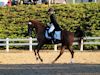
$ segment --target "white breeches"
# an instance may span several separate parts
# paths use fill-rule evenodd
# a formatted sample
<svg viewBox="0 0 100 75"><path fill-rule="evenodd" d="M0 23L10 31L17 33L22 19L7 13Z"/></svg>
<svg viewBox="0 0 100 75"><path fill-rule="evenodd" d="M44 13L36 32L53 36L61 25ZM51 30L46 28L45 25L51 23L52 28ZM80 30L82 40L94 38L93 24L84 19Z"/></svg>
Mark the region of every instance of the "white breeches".
<svg viewBox="0 0 100 75"><path fill-rule="evenodd" d="M49 33L53 32L55 28L53 24L50 24L50 28L48 32Z"/></svg>

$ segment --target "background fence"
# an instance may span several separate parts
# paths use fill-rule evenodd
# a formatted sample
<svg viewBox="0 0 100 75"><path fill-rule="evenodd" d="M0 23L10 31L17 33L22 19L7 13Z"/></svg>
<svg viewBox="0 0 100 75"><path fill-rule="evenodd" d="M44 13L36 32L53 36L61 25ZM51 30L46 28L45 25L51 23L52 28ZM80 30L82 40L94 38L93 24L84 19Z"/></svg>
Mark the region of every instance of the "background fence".
<svg viewBox="0 0 100 75"><path fill-rule="evenodd" d="M21 38L12 39L8 38L4 39L0 39L0 46L6 46L6 51L9 52L9 46L29 46L29 50L32 51L32 46L33 46L37 45L37 41L36 43L37 39L35 38L33 38L29 37L31 38L27 38L19 39ZM83 46L86 44L93 44L98 45L99 44L100 46L100 41L95 41L95 42L92 40L100 40L100 37L85 37L81 40L81 44L80 51L83 51ZM57 46L61 44L55 44L54 46L54 50L57 51ZM76 42L74 42L73 45L78 45L78 43ZM88 42L85 42L85 40L88 40ZM21 43L19 42L24 41ZM77 38L74 39L77 40ZM34 41L35 41L35 42L34 43ZM1 42L2 42L2 43L1 44ZM17 42L17 43L16 44L16 42Z"/></svg>

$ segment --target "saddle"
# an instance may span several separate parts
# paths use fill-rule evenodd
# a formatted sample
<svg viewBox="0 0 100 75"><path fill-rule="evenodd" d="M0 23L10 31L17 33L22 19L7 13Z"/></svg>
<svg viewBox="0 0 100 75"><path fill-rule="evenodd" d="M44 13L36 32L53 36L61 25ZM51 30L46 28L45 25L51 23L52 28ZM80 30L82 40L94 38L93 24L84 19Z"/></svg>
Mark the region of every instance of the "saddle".
<svg viewBox="0 0 100 75"><path fill-rule="evenodd" d="M61 39L61 31L55 31L53 32L53 36L51 36L49 34L47 29L45 32L45 38L49 40L53 40L54 43L55 44L56 44L60 43ZM53 39L51 38L53 37Z"/></svg>

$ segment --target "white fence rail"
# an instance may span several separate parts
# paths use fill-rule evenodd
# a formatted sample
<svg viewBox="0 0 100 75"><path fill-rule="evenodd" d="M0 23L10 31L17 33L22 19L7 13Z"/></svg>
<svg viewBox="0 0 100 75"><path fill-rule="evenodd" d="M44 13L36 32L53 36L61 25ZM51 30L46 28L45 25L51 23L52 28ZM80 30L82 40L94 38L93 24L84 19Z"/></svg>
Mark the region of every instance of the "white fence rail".
<svg viewBox="0 0 100 75"><path fill-rule="evenodd" d="M84 50L84 46L85 44L89 44L100 45L100 38L100 37L84 37L81 41L80 51L83 51ZM54 46L54 50L57 51L57 46L61 44L57 44ZM74 42L73 45L78 45L78 42ZM92 40L99 40L98 42L96 41L95 42ZM78 38L73 39L76 40L78 40ZM86 42L87 41L89 42Z"/></svg>
<svg viewBox="0 0 100 75"><path fill-rule="evenodd" d="M35 38L33 38L29 37L31 38L18 39L20 38L14 39L7 38L5 39L0 39L0 46L6 46L6 51L9 52L9 46L29 46L29 50L32 51L32 46L36 45L38 44L33 42L33 41L37 41L37 39ZM85 39L84 37L82 41L81 39L81 44L80 51L83 51L83 48L84 44L97 44L98 45L99 44L100 46L100 41L98 42L94 42L91 40L100 40L100 37L85 37ZM55 46L54 44L54 50L57 51L57 46L60 44L56 44ZM75 41L73 45L78 45L77 41L76 43ZM14 43L17 42L21 42L19 41L23 41L23 43ZM84 40L88 40L90 42L84 42ZM77 40L77 39L78 38L74 39ZM3 43L2 44L2 42L3 42ZM12 42L13 42L13 43L12 44Z"/></svg>
<svg viewBox="0 0 100 75"><path fill-rule="evenodd" d="M37 41L37 39L35 38L30 38L32 37L29 38L25 39L27 38L22 39L18 38L14 39L5 38L7 39L0 39L0 42L4 42L2 43L0 43L0 46L6 46L6 51L9 52L9 46L29 46L29 50L32 51L32 47L33 45L37 45L37 43L33 43L33 41ZM13 42L18 42L16 41L20 42L23 41L23 43L10 43Z"/></svg>

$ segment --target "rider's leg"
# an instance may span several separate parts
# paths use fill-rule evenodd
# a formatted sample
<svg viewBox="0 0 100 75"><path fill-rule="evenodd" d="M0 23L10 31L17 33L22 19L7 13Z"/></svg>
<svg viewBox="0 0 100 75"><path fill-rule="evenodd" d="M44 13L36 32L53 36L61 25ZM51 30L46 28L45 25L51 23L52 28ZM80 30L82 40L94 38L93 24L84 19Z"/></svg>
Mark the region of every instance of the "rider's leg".
<svg viewBox="0 0 100 75"><path fill-rule="evenodd" d="M50 24L50 27L48 32L51 37L52 42L54 43L54 30L55 28L53 24Z"/></svg>
<svg viewBox="0 0 100 75"><path fill-rule="evenodd" d="M48 34L50 35L50 36L53 43L54 43L54 39L53 32L52 32Z"/></svg>

